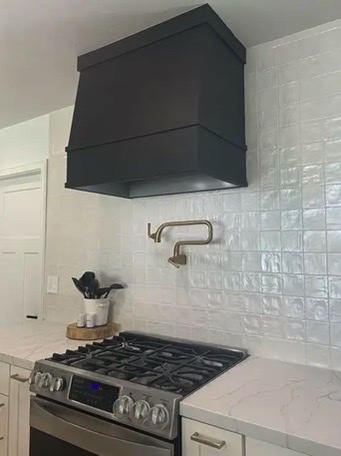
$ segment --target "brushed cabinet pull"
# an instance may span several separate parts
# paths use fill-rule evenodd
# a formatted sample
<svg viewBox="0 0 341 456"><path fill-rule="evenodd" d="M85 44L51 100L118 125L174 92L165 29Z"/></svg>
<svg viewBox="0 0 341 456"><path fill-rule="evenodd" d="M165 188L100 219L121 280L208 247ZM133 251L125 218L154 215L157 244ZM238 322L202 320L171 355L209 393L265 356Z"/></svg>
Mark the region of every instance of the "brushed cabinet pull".
<svg viewBox="0 0 341 456"><path fill-rule="evenodd" d="M209 446L216 449L222 449L226 444L225 440L221 440L213 438L200 434L196 432L191 436L191 440L198 443Z"/></svg>
<svg viewBox="0 0 341 456"><path fill-rule="evenodd" d="M2 408L6 406L4 405L6 404L2 403L0 405L0 412ZM0 441L4 440L4 437L0 437Z"/></svg>
<svg viewBox="0 0 341 456"><path fill-rule="evenodd" d="M9 377L12 379L18 381L22 383L27 383L29 380L29 378L22 377L18 374L14 374Z"/></svg>

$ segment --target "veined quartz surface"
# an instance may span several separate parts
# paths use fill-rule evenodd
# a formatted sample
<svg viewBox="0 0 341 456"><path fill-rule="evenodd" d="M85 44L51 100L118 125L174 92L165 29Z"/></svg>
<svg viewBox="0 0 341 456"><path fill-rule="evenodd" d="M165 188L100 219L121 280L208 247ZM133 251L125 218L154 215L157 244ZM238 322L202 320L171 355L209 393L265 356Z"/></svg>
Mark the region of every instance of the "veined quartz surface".
<svg viewBox="0 0 341 456"><path fill-rule="evenodd" d="M313 456L341 456L341 374L329 370L265 359L251 357L191 395L181 403L180 410L182 416L235 432Z"/></svg>
<svg viewBox="0 0 341 456"><path fill-rule="evenodd" d="M66 338L66 325L58 323L38 322L26 322L22 325L6 326L0 324L0 361L9 363L27 369L32 369L34 365L35 361L52 356L53 352L65 352L66 349L76 349L79 345L83 345L87 342L81 341L73 341Z"/></svg>

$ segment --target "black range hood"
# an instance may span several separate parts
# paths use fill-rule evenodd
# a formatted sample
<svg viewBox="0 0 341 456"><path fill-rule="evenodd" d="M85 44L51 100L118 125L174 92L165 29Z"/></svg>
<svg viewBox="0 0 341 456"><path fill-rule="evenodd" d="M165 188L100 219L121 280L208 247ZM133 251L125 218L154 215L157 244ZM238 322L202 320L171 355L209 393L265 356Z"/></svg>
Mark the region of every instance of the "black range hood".
<svg viewBox="0 0 341 456"><path fill-rule="evenodd" d="M78 69L80 77L67 153L67 180L66 187L75 189L130 198L246 186L244 99L244 68L246 52L244 47L209 6L204 5L172 19L78 58Z"/></svg>

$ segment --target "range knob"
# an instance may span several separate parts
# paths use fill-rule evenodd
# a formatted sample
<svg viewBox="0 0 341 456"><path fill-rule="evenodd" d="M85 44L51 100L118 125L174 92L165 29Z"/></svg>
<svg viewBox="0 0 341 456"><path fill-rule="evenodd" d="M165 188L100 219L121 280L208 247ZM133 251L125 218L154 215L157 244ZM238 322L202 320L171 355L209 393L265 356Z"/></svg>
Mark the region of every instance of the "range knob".
<svg viewBox="0 0 341 456"><path fill-rule="evenodd" d="M46 373L42 373L36 377L36 381L35 381L38 388L42 389L46 389L49 388L52 382L53 378L51 374L44 372Z"/></svg>
<svg viewBox="0 0 341 456"><path fill-rule="evenodd" d="M39 375L41 375L41 373L36 371L32 371L30 375L28 383L30 384L28 385L34 385L36 382Z"/></svg>
<svg viewBox="0 0 341 456"><path fill-rule="evenodd" d="M148 419L151 426L160 429L164 429L169 424L170 418L169 412L166 406L162 405L163 404L159 404L155 406L150 410Z"/></svg>
<svg viewBox="0 0 341 456"><path fill-rule="evenodd" d="M113 411L114 415L118 418L126 418L131 412L134 403L133 399L129 396L123 396L116 400L113 407Z"/></svg>
<svg viewBox="0 0 341 456"><path fill-rule="evenodd" d="M59 392L63 390L65 385L64 379L59 377L57 378L53 378L51 383L50 386L50 392Z"/></svg>
<svg viewBox="0 0 341 456"><path fill-rule="evenodd" d="M131 410L130 417L131 421L137 424L142 424L147 418L151 408L148 402L144 400L138 400L133 406Z"/></svg>

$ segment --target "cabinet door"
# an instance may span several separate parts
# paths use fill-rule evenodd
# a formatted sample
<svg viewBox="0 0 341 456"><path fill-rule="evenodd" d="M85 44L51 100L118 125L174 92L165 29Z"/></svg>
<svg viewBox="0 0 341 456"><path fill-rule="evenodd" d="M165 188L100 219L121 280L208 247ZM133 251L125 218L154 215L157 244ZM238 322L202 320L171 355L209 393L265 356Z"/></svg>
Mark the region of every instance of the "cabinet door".
<svg viewBox="0 0 341 456"><path fill-rule="evenodd" d="M276 446L265 442L260 441L246 437L246 456L304 456L303 454L292 450L281 447Z"/></svg>
<svg viewBox="0 0 341 456"><path fill-rule="evenodd" d="M0 456L7 456L8 430L8 397L4 396L5 395L0 395Z"/></svg>
<svg viewBox="0 0 341 456"><path fill-rule="evenodd" d="M0 394L7 396L9 396L9 383L10 369L10 365L6 363L0 362Z"/></svg>
<svg viewBox="0 0 341 456"><path fill-rule="evenodd" d="M28 380L30 375L30 371L12 366L11 370L10 389L9 425L8 452L8 456L29 456L29 423L30 397Z"/></svg>
<svg viewBox="0 0 341 456"><path fill-rule="evenodd" d="M183 456L244 456L244 437L238 434L188 419L182 419L183 443Z"/></svg>

